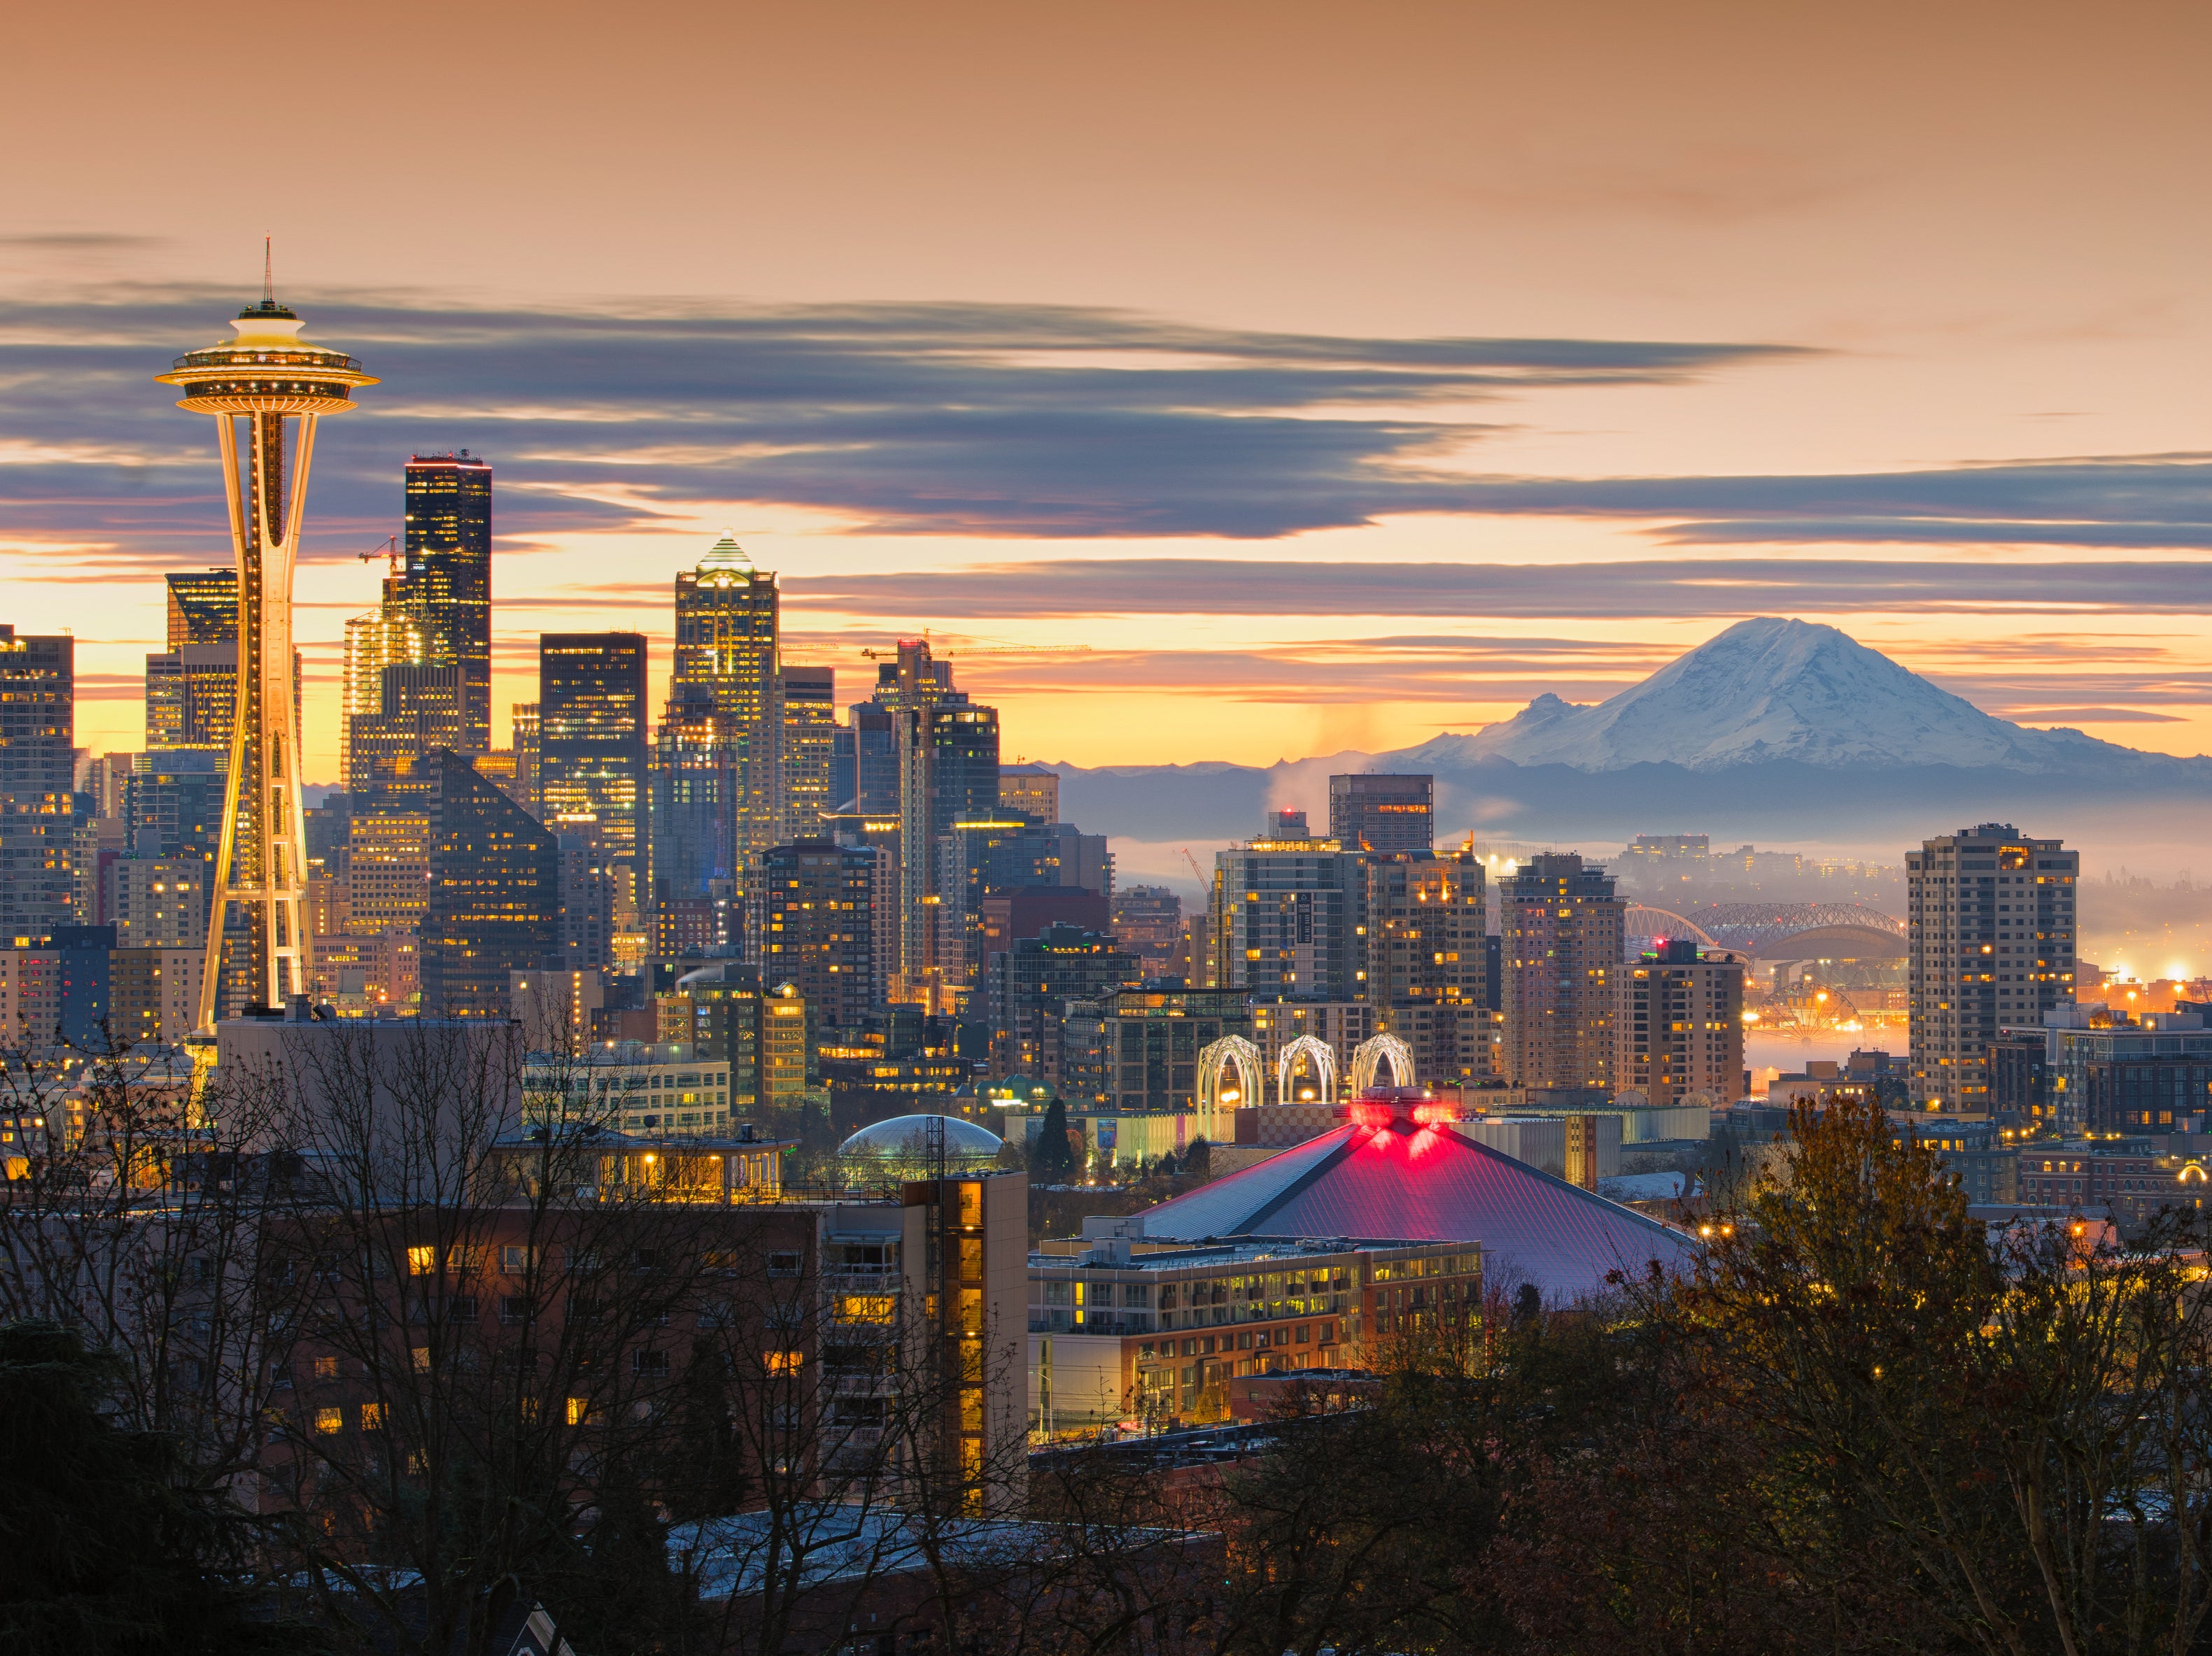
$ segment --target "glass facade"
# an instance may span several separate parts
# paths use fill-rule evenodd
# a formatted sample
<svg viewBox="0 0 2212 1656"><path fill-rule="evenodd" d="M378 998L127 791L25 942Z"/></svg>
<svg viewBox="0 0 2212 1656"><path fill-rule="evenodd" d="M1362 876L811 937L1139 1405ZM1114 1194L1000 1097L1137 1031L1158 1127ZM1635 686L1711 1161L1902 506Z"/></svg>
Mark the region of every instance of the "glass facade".
<svg viewBox="0 0 2212 1656"><path fill-rule="evenodd" d="M405 527L403 579L404 604L433 640L433 658L458 666L461 675L464 738L459 750L478 753L491 748L490 656L492 468L464 449L457 454L414 456L405 469Z"/></svg>
<svg viewBox="0 0 2212 1656"><path fill-rule="evenodd" d="M779 602L774 573L756 569L733 539L725 536L691 571L678 573L674 585L675 640L668 697L654 749L652 786L653 870L657 889L672 901L705 895L712 881L738 879L751 856L778 840L782 801L783 684L778 670Z"/></svg>
<svg viewBox="0 0 2212 1656"><path fill-rule="evenodd" d="M545 820L557 827L565 817L596 821L607 858L635 902L650 850L644 835L647 757L646 700L647 643L643 634L633 633L545 634L540 641L540 792Z"/></svg>

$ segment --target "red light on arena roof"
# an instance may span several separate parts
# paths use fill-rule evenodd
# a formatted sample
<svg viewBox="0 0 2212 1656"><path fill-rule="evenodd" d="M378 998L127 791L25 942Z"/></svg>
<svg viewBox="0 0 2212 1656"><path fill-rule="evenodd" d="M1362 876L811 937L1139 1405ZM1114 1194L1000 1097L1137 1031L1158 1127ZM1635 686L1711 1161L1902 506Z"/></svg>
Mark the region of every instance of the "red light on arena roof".
<svg viewBox="0 0 2212 1656"><path fill-rule="evenodd" d="M1391 1103L1386 1100L1363 1099L1352 1101L1347 1111L1349 1119L1355 1126L1374 1129L1388 1128L1395 1118L1395 1113Z"/></svg>

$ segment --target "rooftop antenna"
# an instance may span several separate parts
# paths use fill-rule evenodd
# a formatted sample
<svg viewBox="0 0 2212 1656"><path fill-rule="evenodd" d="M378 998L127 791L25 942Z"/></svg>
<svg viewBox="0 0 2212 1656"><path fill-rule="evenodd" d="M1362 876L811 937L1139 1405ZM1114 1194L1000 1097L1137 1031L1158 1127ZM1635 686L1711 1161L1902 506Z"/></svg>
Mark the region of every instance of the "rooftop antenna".
<svg viewBox="0 0 2212 1656"><path fill-rule="evenodd" d="M264 308L273 308L273 236L264 236Z"/></svg>

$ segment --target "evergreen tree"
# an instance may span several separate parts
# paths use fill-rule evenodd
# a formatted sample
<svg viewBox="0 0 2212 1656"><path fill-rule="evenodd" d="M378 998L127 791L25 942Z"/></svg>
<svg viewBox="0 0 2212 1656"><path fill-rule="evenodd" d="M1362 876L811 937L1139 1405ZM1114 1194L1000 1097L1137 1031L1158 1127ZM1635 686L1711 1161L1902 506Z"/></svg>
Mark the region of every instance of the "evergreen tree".
<svg viewBox="0 0 2212 1656"><path fill-rule="evenodd" d="M120 1425L108 1411L114 1366L60 1324L23 1320L0 1328L0 1649L28 1656L152 1656L155 1653L313 1650L317 1644L298 1626L247 1617L245 1598L222 1568L230 1535L219 1495L194 1487L173 1439Z"/></svg>
<svg viewBox="0 0 2212 1656"><path fill-rule="evenodd" d="M1183 1161L1183 1170L1186 1176L1202 1182L1211 1179L1210 1149L1206 1137L1199 1137L1193 1139L1188 1146Z"/></svg>
<svg viewBox="0 0 2212 1656"><path fill-rule="evenodd" d="M1039 1128L1036 1143L1029 1160L1032 1180L1048 1184L1063 1182L1074 1168L1074 1154L1070 1139L1065 1102L1055 1097L1048 1106Z"/></svg>

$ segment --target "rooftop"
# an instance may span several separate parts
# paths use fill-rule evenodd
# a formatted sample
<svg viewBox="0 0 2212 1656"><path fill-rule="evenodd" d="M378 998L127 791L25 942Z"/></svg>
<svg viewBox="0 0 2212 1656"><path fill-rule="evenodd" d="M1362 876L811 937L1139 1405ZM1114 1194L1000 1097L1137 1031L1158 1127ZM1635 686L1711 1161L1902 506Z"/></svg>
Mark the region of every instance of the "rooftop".
<svg viewBox="0 0 2212 1656"><path fill-rule="evenodd" d="M1486 1271L1498 1281L1525 1280L1554 1299L1568 1301L1604 1290L1609 1272L1642 1275L1654 1261L1668 1270L1686 1264L1696 1246L1686 1234L1452 1132L1447 1108L1413 1091L1372 1090L1353 1103L1350 1124L1138 1215L1146 1238L1201 1240L1271 1236L1401 1236L1425 1241L1466 1241L1483 1247Z"/></svg>

